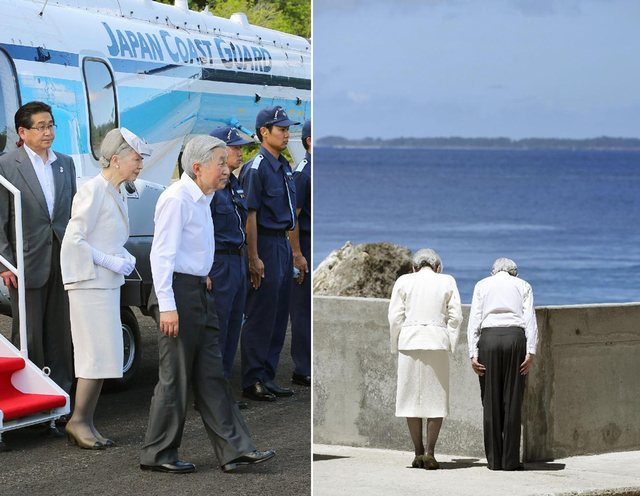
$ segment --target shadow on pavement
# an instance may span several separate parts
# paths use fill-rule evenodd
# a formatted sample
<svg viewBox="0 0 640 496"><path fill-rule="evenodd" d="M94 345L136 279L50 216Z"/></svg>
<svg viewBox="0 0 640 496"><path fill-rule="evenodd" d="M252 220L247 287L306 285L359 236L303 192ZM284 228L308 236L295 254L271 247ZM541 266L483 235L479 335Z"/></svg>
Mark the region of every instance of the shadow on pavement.
<svg viewBox="0 0 640 496"><path fill-rule="evenodd" d="M351 457L343 456L330 455L316 454L314 452L313 457L313 461L326 461L330 460L346 458L350 458Z"/></svg>

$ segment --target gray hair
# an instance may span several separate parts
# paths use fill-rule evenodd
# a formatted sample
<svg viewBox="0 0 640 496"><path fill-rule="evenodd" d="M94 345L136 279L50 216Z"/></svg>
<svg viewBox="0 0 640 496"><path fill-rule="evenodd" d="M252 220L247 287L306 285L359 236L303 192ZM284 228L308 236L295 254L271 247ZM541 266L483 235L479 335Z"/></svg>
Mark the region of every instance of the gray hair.
<svg viewBox="0 0 640 496"><path fill-rule="evenodd" d="M421 268L429 266L435 271L437 271L438 267L442 267L442 263L440 257L434 250L430 249L419 249L413 256L412 261L412 265L415 270L420 270Z"/></svg>
<svg viewBox="0 0 640 496"><path fill-rule="evenodd" d="M100 152L101 156L99 161L103 168L109 167L111 159L114 155L123 160L133 149L125 140L119 128L115 128L108 132L101 145Z"/></svg>
<svg viewBox="0 0 640 496"><path fill-rule="evenodd" d="M492 274L494 275L500 272L504 271L513 276L518 276L517 264L512 260L504 257L502 258L498 258L494 263L492 269Z"/></svg>
<svg viewBox="0 0 640 496"><path fill-rule="evenodd" d="M201 163L205 168L208 168L209 162L213 156L215 148L219 147L226 149L225 142L217 138L207 135L195 135L187 144L184 149L181 160L181 164L184 171L191 179L196 179L196 175L193 169L193 163Z"/></svg>

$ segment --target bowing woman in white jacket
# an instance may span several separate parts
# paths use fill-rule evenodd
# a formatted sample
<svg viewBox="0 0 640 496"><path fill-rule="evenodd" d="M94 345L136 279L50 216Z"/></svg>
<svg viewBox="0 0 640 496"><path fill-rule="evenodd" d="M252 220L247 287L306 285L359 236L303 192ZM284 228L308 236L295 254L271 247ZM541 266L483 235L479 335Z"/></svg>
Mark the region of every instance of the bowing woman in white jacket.
<svg viewBox="0 0 640 496"><path fill-rule="evenodd" d="M449 354L455 350L462 321L462 313L459 293L454 277L442 274L442 263L440 257L432 249L421 249L412 257L413 273L401 276L394 285L388 312L391 350L398 353L398 375L396 409L396 417L406 417L416 454L412 466L416 468L435 469L439 467L434 455L435 446L444 417L448 415L449 405ZM427 446L426 455L423 442L423 418L427 418Z"/></svg>
<svg viewBox="0 0 640 496"><path fill-rule="evenodd" d="M93 417L104 379L122 377L123 341L120 317L120 288L124 283L124 276L130 274L135 266L135 258L123 247L129 236L128 210L125 197L119 188L127 180L135 180L143 167L143 157L151 155L151 149L147 143L125 128L109 131L102 144L100 162L104 169L79 189L73 200L71 218L67 227L61 250L61 265L63 281L69 295L71 329L74 348L75 373L78 380L73 414L66 427L69 441L86 449L100 449L115 445L114 441L101 436L93 424Z"/></svg>

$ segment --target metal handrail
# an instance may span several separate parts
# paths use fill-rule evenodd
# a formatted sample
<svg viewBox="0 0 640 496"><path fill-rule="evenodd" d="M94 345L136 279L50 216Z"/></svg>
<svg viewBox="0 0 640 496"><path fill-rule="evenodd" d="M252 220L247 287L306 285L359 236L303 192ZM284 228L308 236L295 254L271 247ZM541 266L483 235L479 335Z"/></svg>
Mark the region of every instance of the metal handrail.
<svg viewBox="0 0 640 496"><path fill-rule="evenodd" d="M22 220L21 197L21 191L5 178L0 175L0 184L10 191L14 196L15 225L16 243L16 257L17 267L10 263L0 254L0 261L17 277L18 287L18 310L20 343L20 354L24 359L28 359L27 338L26 311L24 280L24 260L23 243Z"/></svg>

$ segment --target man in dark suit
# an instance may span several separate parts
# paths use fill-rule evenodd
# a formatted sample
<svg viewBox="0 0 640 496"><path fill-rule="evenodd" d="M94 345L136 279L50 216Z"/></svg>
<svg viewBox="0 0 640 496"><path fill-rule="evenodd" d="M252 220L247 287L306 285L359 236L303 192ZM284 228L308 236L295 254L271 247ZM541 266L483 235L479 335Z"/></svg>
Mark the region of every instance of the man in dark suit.
<svg viewBox="0 0 640 496"><path fill-rule="evenodd" d="M50 106L41 102L29 102L18 109L15 116L15 127L24 145L17 150L0 157L0 174L21 191L24 267L25 281L20 281L25 287L26 316L29 359L40 368L47 366L51 371L50 377L68 393L72 386L73 370L68 298L63 286L60 269L60 247L70 217L72 200L76 190L76 172L72 157L51 151L51 147L55 138L55 125ZM12 193L0 186L0 254L9 262L16 266L15 214ZM19 346L18 283L16 276L0 262L0 275L10 292L13 319L12 339L14 346Z"/></svg>

